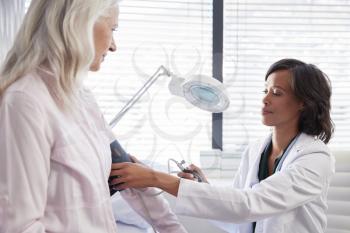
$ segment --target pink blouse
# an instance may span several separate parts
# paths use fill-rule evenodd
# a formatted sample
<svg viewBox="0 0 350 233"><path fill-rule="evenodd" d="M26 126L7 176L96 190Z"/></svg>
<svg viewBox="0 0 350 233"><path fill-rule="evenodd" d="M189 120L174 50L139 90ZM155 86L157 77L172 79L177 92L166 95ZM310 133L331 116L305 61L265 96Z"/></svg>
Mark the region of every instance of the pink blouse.
<svg viewBox="0 0 350 233"><path fill-rule="evenodd" d="M65 113L58 108L43 80L49 80L53 78L49 72L40 71L25 76L10 86L0 100L0 232L5 233L23 232L28 233L50 232L55 233L113 233L117 232L116 226L112 211L112 207L107 180L111 169L111 155L109 146L114 137L104 120L102 115L91 93L83 88L79 91L75 111L70 114ZM141 201L141 195L148 205L151 216L148 220L161 232L186 232L178 222L176 217L170 210L167 204L161 196L154 197L146 194L152 190L138 192L131 190L126 190L121 193L132 207L143 216L148 216Z"/></svg>

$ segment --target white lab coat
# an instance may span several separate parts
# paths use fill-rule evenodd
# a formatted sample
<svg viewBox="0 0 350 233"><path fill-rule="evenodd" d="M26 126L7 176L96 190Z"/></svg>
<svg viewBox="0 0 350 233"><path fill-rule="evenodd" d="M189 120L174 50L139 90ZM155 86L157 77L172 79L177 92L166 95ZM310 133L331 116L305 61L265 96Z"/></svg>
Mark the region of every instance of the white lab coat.
<svg viewBox="0 0 350 233"><path fill-rule="evenodd" d="M248 147L242 156L241 164L234 181L234 188L215 187L209 184L195 182L183 179L181 180L176 204L176 213L186 215L228 222L232 224L223 224L229 232L244 233L252 233L252 222L257 221L255 233L320 233L325 231L327 222L326 214L327 204L327 193L331 177L334 173L335 161L326 145L320 140L305 134L301 134L291 149L283 163L281 170L259 183L257 175L261 154L270 139L270 136L262 142Z"/></svg>

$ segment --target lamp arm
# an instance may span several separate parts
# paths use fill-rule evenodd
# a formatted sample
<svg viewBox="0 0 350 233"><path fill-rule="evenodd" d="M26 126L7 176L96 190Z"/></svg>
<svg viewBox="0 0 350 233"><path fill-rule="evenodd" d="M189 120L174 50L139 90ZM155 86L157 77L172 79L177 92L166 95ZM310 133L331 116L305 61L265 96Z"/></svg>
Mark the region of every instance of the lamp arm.
<svg viewBox="0 0 350 233"><path fill-rule="evenodd" d="M163 66L160 66L157 70L146 82L134 95L124 106L119 112L111 121L109 124L112 129L121 119L133 106L143 95L154 83L159 77L165 75L170 77L171 75L170 71Z"/></svg>

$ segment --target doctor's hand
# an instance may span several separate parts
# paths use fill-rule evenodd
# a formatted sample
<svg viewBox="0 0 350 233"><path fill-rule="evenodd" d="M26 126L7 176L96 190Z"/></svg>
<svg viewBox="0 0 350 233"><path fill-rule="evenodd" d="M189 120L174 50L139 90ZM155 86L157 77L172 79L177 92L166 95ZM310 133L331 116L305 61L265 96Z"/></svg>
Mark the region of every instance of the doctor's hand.
<svg viewBox="0 0 350 233"><path fill-rule="evenodd" d="M110 175L112 177L118 176L111 181L110 185L115 185L114 187L119 190L130 188L137 188L156 187L161 189L175 196L177 196L180 180L178 177L167 174L162 172L156 171L142 164L136 163L124 162L122 163L116 163L112 164L112 169Z"/></svg>
<svg viewBox="0 0 350 233"><path fill-rule="evenodd" d="M153 187L155 182L154 171L150 168L143 164L134 157L132 157L133 163L128 162L118 163L113 163L111 172L109 177L117 177L112 180L110 184L115 186L118 189L134 188L138 188Z"/></svg>
<svg viewBox="0 0 350 233"><path fill-rule="evenodd" d="M132 160L133 163L143 164L145 163L143 163L134 156L133 155L129 155L131 160Z"/></svg>
<svg viewBox="0 0 350 233"><path fill-rule="evenodd" d="M202 182L209 183L202 170L198 167L193 164L191 164L185 169L191 170L189 171L194 171L200 175L202 179ZM186 172L179 172L177 175L181 178L197 181L198 181L194 176L192 173Z"/></svg>

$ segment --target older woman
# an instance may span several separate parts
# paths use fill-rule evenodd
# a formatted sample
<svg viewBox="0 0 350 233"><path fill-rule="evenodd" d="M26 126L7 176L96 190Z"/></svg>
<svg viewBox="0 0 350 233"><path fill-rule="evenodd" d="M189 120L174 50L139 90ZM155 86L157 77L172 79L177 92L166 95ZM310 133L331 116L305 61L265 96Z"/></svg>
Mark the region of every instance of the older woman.
<svg viewBox="0 0 350 233"><path fill-rule="evenodd" d="M155 171L141 165L128 163L113 164L112 175L119 176L113 183L121 183L118 188L155 186L177 196L177 213L235 223L230 225L224 224L229 232L254 233L323 233L326 228L327 194L331 176L334 172L334 159L326 145L329 141L333 132L333 127L330 115L330 105L331 89L326 75L314 65L305 63L295 59L284 59L272 64L265 77L266 85L261 111L263 124L271 127L272 131L265 139L249 145L243 155L240 167L234 180L234 188L213 187L207 183L198 183L186 179L192 179L192 174L180 173L180 177L188 178L182 179ZM199 168L193 166L189 167L203 175Z"/></svg>
<svg viewBox="0 0 350 233"><path fill-rule="evenodd" d="M113 31L118 27L118 6L116 0L34 0L31 4L12 48L8 54L0 75L0 232L5 233L23 232L30 233L48 232L67 233L113 233L117 231L112 212L108 182L111 166L111 158L110 143L115 140L90 92L83 88L82 81L88 70L97 71L108 51L116 51L116 45L113 38ZM186 232L169 210L168 205L160 196L147 195L155 191L146 189L142 191L126 190L121 193L136 210L160 232Z"/></svg>

